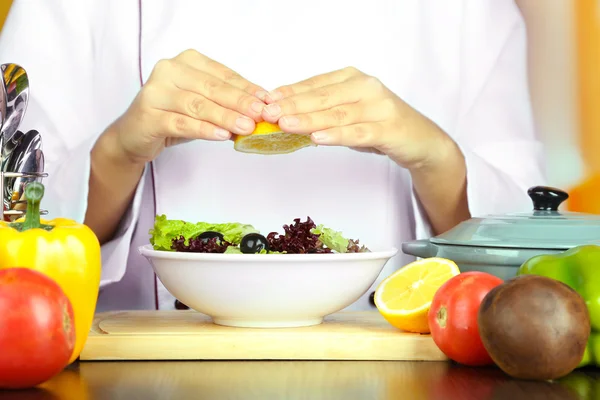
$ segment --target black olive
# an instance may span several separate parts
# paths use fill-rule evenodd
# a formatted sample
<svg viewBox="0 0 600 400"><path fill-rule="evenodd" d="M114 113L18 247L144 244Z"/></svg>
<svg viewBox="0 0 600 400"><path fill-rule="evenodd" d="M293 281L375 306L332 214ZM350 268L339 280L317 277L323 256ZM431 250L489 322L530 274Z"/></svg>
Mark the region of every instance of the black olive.
<svg viewBox="0 0 600 400"><path fill-rule="evenodd" d="M222 234L218 232L212 231L205 231L196 238L200 239L203 243L205 243L210 239L214 238L218 238L219 243L220 242L225 240Z"/></svg>
<svg viewBox="0 0 600 400"><path fill-rule="evenodd" d="M188 310L189 308L188 306L182 303L178 300L176 298L174 305L175 303L175 309L180 310Z"/></svg>
<svg viewBox="0 0 600 400"><path fill-rule="evenodd" d="M240 252L247 254L258 253L263 250L269 250L269 245L267 239L262 235L258 233L249 233L243 237L240 243Z"/></svg>

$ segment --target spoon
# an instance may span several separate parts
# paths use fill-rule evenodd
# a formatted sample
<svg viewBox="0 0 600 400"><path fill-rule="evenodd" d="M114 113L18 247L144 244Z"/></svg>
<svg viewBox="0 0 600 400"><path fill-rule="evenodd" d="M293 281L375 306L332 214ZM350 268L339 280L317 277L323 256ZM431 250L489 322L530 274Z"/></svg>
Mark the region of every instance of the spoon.
<svg viewBox="0 0 600 400"><path fill-rule="evenodd" d="M8 173L7 165L11 157L11 155L15 148L20 144L24 137L24 133L18 129L13 136L8 140L4 142L1 148L1 157L2 161L0 165L1 170ZM2 139L1 135L0 139Z"/></svg>
<svg viewBox="0 0 600 400"><path fill-rule="evenodd" d="M3 192L4 203L9 210L14 191L19 191L19 187L23 179L29 179L31 178L13 177L7 175L12 172L17 173L39 173L43 172L44 164L43 154L36 165L33 161L29 161L29 154L34 153L42 148L42 141L41 136L37 130L31 130L22 135L21 139L14 147L10 153L10 157L6 160L3 169L5 176L4 194ZM27 157L28 163L24 162ZM21 198L21 193L19 192L19 198Z"/></svg>
<svg viewBox="0 0 600 400"><path fill-rule="evenodd" d="M7 89L5 85L4 84L4 80L2 76L0 76L1 83L0 88L0 129L4 124L4 122L6 118L7 96Z"/></svg>
<svg viewBox="0 0 600 400"><path fill-rule="evenodd" d="M24 153L33 148L41 148L42 145L41 140L41 136L37 130L31 130L24 134L20 131L17 131L10 140L5 143L5 149L7 157L4 161L3 172L14 172L15 163L18 158L18 153Z"/></svg>
<svg viewBox="0 0 600 400"><path fill-rule="evenodd" d="M16 64L1 64L0 71L2 76L3 90L0 97L5 96L3 102L4 111L2 115L2 125L0 129L0 135L5 143L14 135L22 121L28 104L29 86L28 76L25 70L20 66Z"/></svg>
<svg viewBox="0 0 600 400"><path fill-rule="evenodd" d="M40 182L42 178L48 175L43 172L44 166L44 155L42 149L37 149L32 152L27 153L20 161L17 172L7 173L8 177L14 180L12 193L15 195L14 200L8 198L8 202L4 202L4 220L10 222L25 214L27 207L27 202L24 196L24 192L27 184L34 181ZM45 215L49 212L46 210L40 210L40 215Z"/></svg>
<svg viewBox="0 0 600 400"><path fill-rule="evenodd" d="M35 181L41 181L42 174L44 169L44 155L42 149L35 149L26 153L18 162L16 172L23 175L13 178L12 187L9 187L11 194L16 192L18 200L10 201L11 208L24 211L27 205L23 204L20 208L21 203L26 203L26 201L22 199L25 187L28 183Z"/></svg>
<svg viewBox="0 0 600 400"><path fill-rule="evenodd" d="M0 131L4 124L6 117L7 93L6 87L4 84L4 79L1 73L0 76ZM4 138L0 134L0 160L3 168L5 159L2 154L4 146Z"/></svg>

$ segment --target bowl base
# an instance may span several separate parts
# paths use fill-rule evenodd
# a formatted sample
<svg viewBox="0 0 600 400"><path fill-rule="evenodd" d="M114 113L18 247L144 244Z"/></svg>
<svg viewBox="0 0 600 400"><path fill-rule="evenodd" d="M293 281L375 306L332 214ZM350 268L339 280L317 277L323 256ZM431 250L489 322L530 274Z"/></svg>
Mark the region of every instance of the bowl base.
<svg viewBox="0 0 600 400"><path fill-rule="evenodd" d="M323 317L292 320L281 320L265 321L255 320L233 319L213 317L213 324L232 327L257 328L290 328L312 326L321 324L323 321Z"/></svg>

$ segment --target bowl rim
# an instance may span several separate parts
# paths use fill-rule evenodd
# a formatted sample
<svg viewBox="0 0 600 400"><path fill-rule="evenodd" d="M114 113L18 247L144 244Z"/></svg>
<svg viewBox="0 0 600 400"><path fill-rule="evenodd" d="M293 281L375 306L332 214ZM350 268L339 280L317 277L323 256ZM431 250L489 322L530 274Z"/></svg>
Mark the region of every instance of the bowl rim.
<svg viewBox="0 0 600 400"><path fill-rule="evenodd" d="M306 254L239 254L205 253L173 252L153 249L151 244L146 244L138 247L139 254L148 258L174 260L205 261L242 262L275 262L279 263L283 261L316 261L320 262L325 261L341 261L364 260L389 259L397 255L399 251L395 246L387 249L362 253Z"/></svg>

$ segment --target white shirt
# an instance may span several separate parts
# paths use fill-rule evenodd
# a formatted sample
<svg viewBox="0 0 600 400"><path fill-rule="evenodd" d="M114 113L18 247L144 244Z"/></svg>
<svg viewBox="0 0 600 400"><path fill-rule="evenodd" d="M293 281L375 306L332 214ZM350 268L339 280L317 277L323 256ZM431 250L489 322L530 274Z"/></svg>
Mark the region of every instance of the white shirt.
<svg viewBox="0 0 600 400"><path fill-rule="evenodd" d="M438 0L304 1L224 0L208 2L189 0L15 0L0 40L0 62L20 63L29 73L31 98L21 130L38 129L43 135L48 187L42 206L49 209L49 218L60 216L84 221L90 164L89 152L101 131L126 110L157 61L192 48L224 64L267 90L351 65L379 79L406 102L438 124L458 143L466 158L469 208L473 216L531 209L526 188L545 182L542 166L542 147L535 137L527 84L525 27L516 5L511 0ZM307 216L373 248L400 247L402 242L432 234L412 192L410 175L386 157L338 147L307 148L288 155L264 156L234 152L231 142L194 141L165 150L146 170L116 238L103 246L102 290L97 311L124 309L173 308L174 298L158 283L158 300L155 295L156 278L148 262L136 250L147 242L155 213L190 221L247 222L266 232L282 229L282 225ZM351 309L369 309L368 296L383 278L415 258L400 253L389 262L371 289Z"/></svg>

